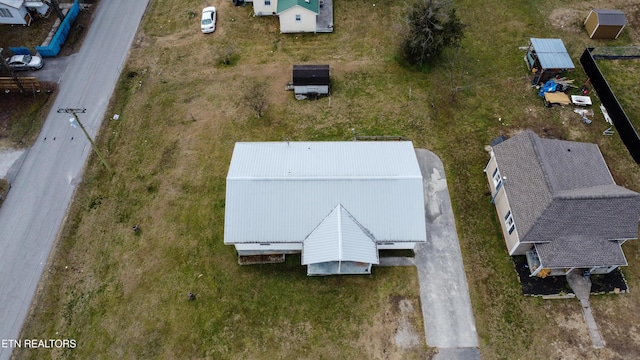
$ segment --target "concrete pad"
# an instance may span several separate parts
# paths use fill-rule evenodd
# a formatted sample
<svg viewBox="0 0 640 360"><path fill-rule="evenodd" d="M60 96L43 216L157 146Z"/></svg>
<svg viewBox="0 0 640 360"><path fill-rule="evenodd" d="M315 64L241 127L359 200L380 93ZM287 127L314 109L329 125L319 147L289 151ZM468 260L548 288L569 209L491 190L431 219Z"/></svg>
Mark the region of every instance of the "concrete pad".
<svg viewBox="0 0 640 360"><path fill-rule="evenodd" d="M25 149L4 149L0 151L0 178L8 179L11 174L11 170L15 165L15 164L20 162L24 157Z"/></svg>
<svg viewBox="0 0 640 360"><path fill-rule="evenodd" d="M575 269L566 275L567 281L577 297L580 301L585 321L588 327L589 333L593 343L594 348L599 349L603 348L605 345L590 307L590 303L589 299L592 285L590 278L583 276L582 271L577 269Z"/></svg>
<svg viewBox="0 0 640 360"><path fill-rule="evenodd" d="M439 348L442 354L440 358L452 358L479 359L478 340L458 238L443 166L439 158L429 150L415 149L424 179L424 187L427 233L427 242L417 245L415 259L419 280L421 301L427 345ZM463 357L450 357L444 354L455 354Z"/></svg>

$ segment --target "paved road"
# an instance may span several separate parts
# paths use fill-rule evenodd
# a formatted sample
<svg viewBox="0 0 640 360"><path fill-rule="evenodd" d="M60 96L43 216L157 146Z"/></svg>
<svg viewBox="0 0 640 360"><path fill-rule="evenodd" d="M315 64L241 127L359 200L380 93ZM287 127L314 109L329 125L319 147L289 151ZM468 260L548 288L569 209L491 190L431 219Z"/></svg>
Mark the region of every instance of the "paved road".
<svg viewBox="0 0 640 360"><path fill-rule="evenodd" d="M78 52L69 56L62 57L56 58L44 58L45 65L42 69L35 71L26 72L25 75L37 77L38 80L42 82L50 82L59 84L65 75L66 71L69 67L69 64L73 63L78 55Z"/></svg>
<svg viewBox="0 0 640 360"><path fill-rule="evenodd" d="M433 358L439 360L479 360L478 340L455 223L442 162L437 156L428 150L416 149L416 153L424 179L425 209L427 232L427 242L416 246L415 262L417 267L423 317L427 346L438 347L438 354Z"/></svg>
<svg viewBox="0 0 640 360"><path fill-rule="evenodd" d="M92 149L80 129L71 128L68 121L69 115L56 113L57 108L87 108L87 113L79 115L92 137L96 134L139 24L149 0L110 0L101 2L95 13L93 23L85 39L81 50L71 61L60 82L59 93L37 141L27 154L20 170L14 179L12 189L0 210L0 340L16 339L19 335L52 247L66 212L76 185L81 177L86 160ZM0 346L0 360L9 359L13 349Z"/></svg>

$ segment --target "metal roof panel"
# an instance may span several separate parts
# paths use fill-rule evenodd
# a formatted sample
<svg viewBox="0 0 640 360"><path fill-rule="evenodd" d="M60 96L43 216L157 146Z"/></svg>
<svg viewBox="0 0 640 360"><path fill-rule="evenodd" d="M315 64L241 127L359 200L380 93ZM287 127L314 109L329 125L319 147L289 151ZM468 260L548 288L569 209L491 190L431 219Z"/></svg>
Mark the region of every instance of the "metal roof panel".
<svg viewBox="0 0 640 360"><path fill-rule="evenodd" d="M283 143L236 143L227 179L224 239L225 243L302 242L338 204L342 205L360 225L368 230L376 241L426 241L423 182L412 142L335 142Z"/></svg>
<svg viewBox="0 0 640 360"><path fill-rule="evenodd" d="M532 45L535 50L541 65L544 69L575 69L575 66L561 39L554 39L532 38L530 40Z"/></svg>

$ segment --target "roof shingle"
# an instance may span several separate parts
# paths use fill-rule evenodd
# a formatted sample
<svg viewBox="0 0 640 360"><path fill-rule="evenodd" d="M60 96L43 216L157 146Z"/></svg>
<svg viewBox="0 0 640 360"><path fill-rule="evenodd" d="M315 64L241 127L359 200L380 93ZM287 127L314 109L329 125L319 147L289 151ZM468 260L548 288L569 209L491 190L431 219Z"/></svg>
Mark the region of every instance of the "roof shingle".
<svg viewBox="0 0 640 360"><path fill-rule="evenodd" d="M493 147L494 152L501 175L506 177L504 186L521 242L536 244L543 267L548 267L552 264L564 264L558 267L588 266L592 264L615 265L621 263L620 254L624 258L619 242L610 240L636 239L638 232L638 221L640 217L640 194L616 185L602 156L597 145L563 140L541 139L533 131L527 130ZM620 248L615 252L612 247Z"/></svg>

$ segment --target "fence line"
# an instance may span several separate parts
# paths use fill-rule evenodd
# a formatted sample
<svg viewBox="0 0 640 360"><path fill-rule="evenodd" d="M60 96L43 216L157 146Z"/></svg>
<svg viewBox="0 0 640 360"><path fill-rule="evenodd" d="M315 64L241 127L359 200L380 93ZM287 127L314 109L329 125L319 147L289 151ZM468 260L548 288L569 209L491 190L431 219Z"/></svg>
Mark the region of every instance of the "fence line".
<svg viewBox="0 0 640 360"><path fill-rule="evenodd" d="M36 49L41 56L46 57L55 57L60 51L62 46L67 38L70 31L72 25L76 18L78 14L80 9L79 5L78 0L75 0L72 6L58 28L49 45L45 46L36 46Z"/></svg>
<svg viewBox="0 0 640 360"><path fill-rule="evenodd" d="M10 47L9 49L13 55L31 55L31 51L26 47L22 46L23 47Z"/></svg>
<svg viewBox="0 0 640 360"><path fill-rule="evenodd" d="M591 53L592 48L586 48L579 60L591 82L602 103L605 107L615 126L621 139L627 148L636 163L640 164L640 139L635 128L621 106L608 83L596 63L594 58Z"/></svg>

